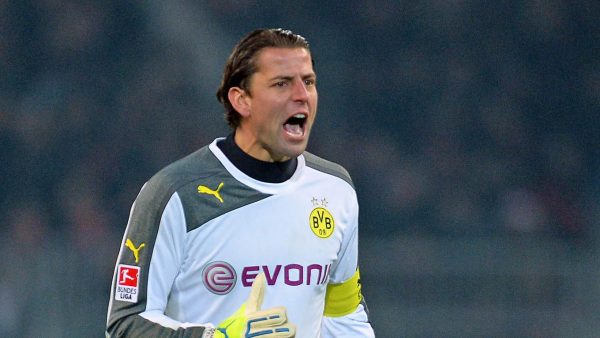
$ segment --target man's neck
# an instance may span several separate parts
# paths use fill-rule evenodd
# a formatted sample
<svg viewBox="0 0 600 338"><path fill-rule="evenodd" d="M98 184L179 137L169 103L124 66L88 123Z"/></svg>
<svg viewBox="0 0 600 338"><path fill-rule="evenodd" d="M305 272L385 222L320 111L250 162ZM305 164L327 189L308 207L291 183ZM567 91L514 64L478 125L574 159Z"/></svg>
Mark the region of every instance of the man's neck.
<svg viewBox="0 0 600 338"><path fill-rule="evenodd" d="M257 180L269 183L281 183L292 177L297 167L297 158L293 158L289 160L281 162L268 162L259 160L244 152L236 143L234 139L234 134L231 134L225 139L218 142L217 145L219 148L236 167L247 175Z"/></svg>

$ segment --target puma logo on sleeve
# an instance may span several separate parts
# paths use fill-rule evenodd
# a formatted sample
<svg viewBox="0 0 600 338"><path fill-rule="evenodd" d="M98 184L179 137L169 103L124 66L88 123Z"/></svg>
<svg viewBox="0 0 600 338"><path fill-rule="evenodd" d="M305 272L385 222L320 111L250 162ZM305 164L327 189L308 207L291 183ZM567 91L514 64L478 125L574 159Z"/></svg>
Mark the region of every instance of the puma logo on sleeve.
<svg viewBox="0 0 600 338"><path fill-rule="evenodd" d="M136 264L137 263L139 263L139 252L144 246L145 248L145 243L141 243L138 247L135 247L134 243L129 239L127 239L126 243L126 247L127 247L133 252Z"/></svg>

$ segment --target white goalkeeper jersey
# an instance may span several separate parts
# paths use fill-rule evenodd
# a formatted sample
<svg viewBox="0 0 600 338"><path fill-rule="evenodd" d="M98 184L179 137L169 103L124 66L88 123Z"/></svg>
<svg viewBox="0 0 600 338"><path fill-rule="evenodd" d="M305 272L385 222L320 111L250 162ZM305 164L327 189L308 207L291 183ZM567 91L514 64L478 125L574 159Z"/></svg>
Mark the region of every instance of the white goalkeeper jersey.
<svg viewBox="0 0 600 338"><path fill-rule="evenodd" d="M267 281L263 309L278 306L286 306L289 321L297 326L297 338L336 337L374 337L367 316L366 307L362 302L353 313L337 317L324 316L327 283L342 283L352 278L357 269L358 241L358 206L356 194L349 176L343 168L306 152L298 157L296 168L290 178L281 183L268 183L254 179L236 167L217 145L218 140L163 169L145 184L133 204L118 258L113 279L107 322L107 337L202 337L206 327L215 326L236 311L248 296L252 282L259 273L264 273Z"/></svg>

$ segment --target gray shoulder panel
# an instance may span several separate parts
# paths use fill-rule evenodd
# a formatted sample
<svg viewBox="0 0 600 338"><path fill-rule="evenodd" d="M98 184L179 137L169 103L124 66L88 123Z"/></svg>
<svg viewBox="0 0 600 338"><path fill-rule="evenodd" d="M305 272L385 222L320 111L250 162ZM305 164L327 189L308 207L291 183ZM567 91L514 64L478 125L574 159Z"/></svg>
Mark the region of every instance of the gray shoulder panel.
<svg viewBox="0 0 600 338"><path fill-rule="evenodd" d="M172 164L157 174L156 179L166 181L167 185L172 187L173 191L177 191L181 200L185 214L188 232L193 230L205 223L228 212L263 199L271 195L259 192L245 185L233 178L207 146Z"/></svg>
<svg viewBox="0 0 600 338"><path fill-rule="evenodd" d="M349 174L345 168L338 164L324 159L313 154L308 152L304 152L303 155L306 161L307 166L314 169L337 177L345 181L352 186L354 190L354 185L351 178Z"/></svg>

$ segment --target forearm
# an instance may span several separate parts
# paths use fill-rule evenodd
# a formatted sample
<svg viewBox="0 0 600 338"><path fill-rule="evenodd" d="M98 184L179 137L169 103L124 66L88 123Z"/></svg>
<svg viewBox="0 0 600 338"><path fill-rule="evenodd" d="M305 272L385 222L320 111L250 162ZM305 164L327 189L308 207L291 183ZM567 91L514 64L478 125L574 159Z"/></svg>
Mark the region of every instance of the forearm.
<svg viewBox="0 0 600 338"><path fill-rule="evenodd" d="M213 330L211 327L182 323L176 321L162 314L150 312L144 312L121 317L109 323L106 333L108 337L156 337L201 338L210 337L209 335Z"/></svg>

